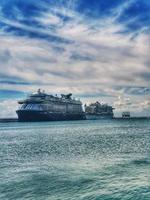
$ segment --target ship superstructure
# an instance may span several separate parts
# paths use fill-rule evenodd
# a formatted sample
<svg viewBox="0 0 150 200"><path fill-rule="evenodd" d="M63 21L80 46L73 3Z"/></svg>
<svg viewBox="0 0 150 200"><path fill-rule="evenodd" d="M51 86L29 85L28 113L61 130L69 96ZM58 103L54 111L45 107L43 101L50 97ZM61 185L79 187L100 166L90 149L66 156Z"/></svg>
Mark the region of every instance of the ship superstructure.
<svg viewBox="0 0 150 200"><path fill-rule="evenodd" d="M101 103L97 101L98 102L92 103L91 104L87 106L85 105L86 120L87 119L101 119L110 118L110 119L114 117L114 113L113 112L114 108L113 107L108 105L109 104L101 104Z"/></svg>
<svg viewBox="0 0 150 200"><path fill-rule="evenodd" d="M66 95L62 94L60 95L62 96L53 95L49 95L39 89L36 93L29 95L27 99L17 102L21 105L19 109L16 111L18 116L18 120L21 121L45 121L64 120L76 120L85 119L85 113L84 113L82 108L82 104L80 100L73 99L71 93Z"/></svg>

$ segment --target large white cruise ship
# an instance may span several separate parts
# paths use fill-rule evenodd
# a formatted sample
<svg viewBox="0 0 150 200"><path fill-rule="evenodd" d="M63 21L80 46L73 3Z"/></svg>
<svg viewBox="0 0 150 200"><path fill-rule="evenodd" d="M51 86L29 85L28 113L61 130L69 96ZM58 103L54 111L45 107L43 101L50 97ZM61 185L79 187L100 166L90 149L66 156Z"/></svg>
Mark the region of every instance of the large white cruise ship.
<svg viewBox="0 0 150 200"><path fill-rule="evenodd" d="M110 119L114 117L114 113L113 112L114 108L113 107L106 104L102 104L98 102L94 103L91 103L91 104L87 106L85 105L86 120L87 119Z"/></svg>
<svg viewBox="0 0 150 200"><path fill-rule="evenodd" d="M27 99L17 102L22 105L20 107L16 112L18 116L18 120L21 121L45 121L64 120L80 120L85 119L85 113L83 112L82 105L82 101L78 100L72 98L72 94L68 94L68 95L61 94L61 96L53 95L49 95L39 89L36 93L31 94Z"/></svg>

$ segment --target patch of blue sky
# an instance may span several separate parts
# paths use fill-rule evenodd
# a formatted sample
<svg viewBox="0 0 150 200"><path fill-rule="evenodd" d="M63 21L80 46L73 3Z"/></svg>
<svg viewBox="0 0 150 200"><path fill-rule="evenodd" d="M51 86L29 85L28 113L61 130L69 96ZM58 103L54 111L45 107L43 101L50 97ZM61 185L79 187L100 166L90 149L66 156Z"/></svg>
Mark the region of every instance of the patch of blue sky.
<svg viewBox="0 0 150 200"><path fill-rule="evenodd" d="M0 5L2 5L2 9L3 13L9 17L15 18L18 11L25 17L37 16L37 14L41 13L38 11L43 11L44 9L45 8L41 6L41 3L37 3L37 1L35 0L25 0L27 1L21 0L6 0L2 2L1 1Z"/></svg>
<svg viewBox="0 0 150 200"><path fill-rule="evenodd" d="M54 13L57 17L58 17L65 23L69 22L70 21L74 19L70 16L68 16L62 13L56 13L58 12Z"/></svg>
<svg viewBox="0 0 150 200"><path fill-rule="evenodd" d="M0 100L4 100L9 98L10 99L16 99L21 97L21 98L26 96L26 94L25 93L21 91L11 90L0 89Z"/></svg>
<svg viewBox="0 0 150 200"><path fill-rule="evenodd" d="M131 32L133 32L141 29L145 27L150 27L150 4L145 4L145 1L136 0L129 6L125 9L124 10L117 20L117 22L118 22L125 25L125 28Z"/></svg>
<svg viewBox="0 0 150 200"><path fill-rule="evenodd" d="M34 83L25 82L21 82L23 81L19 82L10 80L0 80L0 84L4 84L13 85L31 85Z"/></svg>
<svg viewBox="0 0 150 200"><path fill-rule="evenodd" d="M122 4L123 2L124 4L124 0L114 0L116 1L108 0L91 0L93 1L89 0L79 0L78 3L77 8L76 8L78 12L83 13L89 17L98 18L102 17L103 16L107 17L112 14L113 9Z"/></svg>
<svg viewBox="0 0 150 200"><path fill-rule="evenodd" d="M73 41L57 36L53 35L49 33L45 33L44 31L32 30L26 30L23 28L16 27L12 25L7 25L9 26L5 26L5 31L10 34L12 34L16 36L19 36L28 37L32 39L38 39L45 40L49 42L56 43L60 43L58 44L62 43L67 44L73 43Z"/></svg>
<svg viewBox="0 0 150 200"><path fill-rule="evenodd" d="M68 5L68 1L59 0L55 1L51 0L25 0L27 1L21 0L6 0L1 2L0 1L0 5L2 5L2 10L5 16L11 19L16 19L18 15L22 17L23 18L28 18L29 20L32 18L40 16L45 12L53 8L62 7L64 7ZM57 12L57 14L65 20L70 19L64 15L58 14Z"/></svg>
<svg viewBox="0 0 150 200"><path fill-rule="evenodd" d="M34 1L8 1L6 0L6 1L5 5L1 6L1 2L0 5L1 9L0 16L4 19L8 19L6 20L2 20L4 26L4 24L9 20L12 24L20 23L20 25L25 25L29 27L34 27L34 28L46 30L47 29L51 30L55 28L53 25L46 27L47 26L42 26L44 25L37 20L46 12L48 8L43 8L41 4Z"/></svg>

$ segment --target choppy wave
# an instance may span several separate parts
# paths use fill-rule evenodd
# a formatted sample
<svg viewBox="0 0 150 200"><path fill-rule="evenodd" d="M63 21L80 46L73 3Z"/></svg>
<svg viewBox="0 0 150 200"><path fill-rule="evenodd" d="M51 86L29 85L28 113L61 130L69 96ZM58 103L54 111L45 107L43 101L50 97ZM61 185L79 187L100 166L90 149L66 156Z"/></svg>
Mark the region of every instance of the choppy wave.
<svg viewBox="0 0 150 200"><path fill-rule="evenodd" d="M110 199L118 200L123 199L144 200L148 200L150 196L150 123L148 120L138 121L108 121L100 121L57 122L39 123L16 123L0 124L0 200L22 200L26 199L37 200L89 200L106 200Z"/></svg>

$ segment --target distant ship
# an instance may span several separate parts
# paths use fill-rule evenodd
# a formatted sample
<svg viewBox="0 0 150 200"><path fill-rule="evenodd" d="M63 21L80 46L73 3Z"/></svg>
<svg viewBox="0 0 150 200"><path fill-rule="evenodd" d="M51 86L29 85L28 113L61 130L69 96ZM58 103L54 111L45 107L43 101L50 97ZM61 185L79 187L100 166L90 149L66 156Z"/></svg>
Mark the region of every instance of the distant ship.
<svg viewBox="0 0 150 200"><path fill-rule="evenodd" d="M85 107L86 119L90 120L91 119L95 120L96 119L112 119L114 117L114 113L113 112L114 108L113 107L106 104L102 104L98 102L94 103L92 103L88 106L85 105Z"/></svg>
<svg viewBox="0 0 150 200"><path fill-rule="evenodd" d="M130 118L130 112L128 111L122 113L122 118Z"/></svg>
<svg viewBox="0 0 150 200"><path fill-rule="evenodd" d="M32 94L26 99L18 102L21 106L16 112L18 116L18 121L47 121L66 120L80 120L85 119L85 114L83 110L81 101L80 100L72 99L72 95L71 93L66 95L62 94L59 96L49 95L39 89L37 92Z"/></svg>

